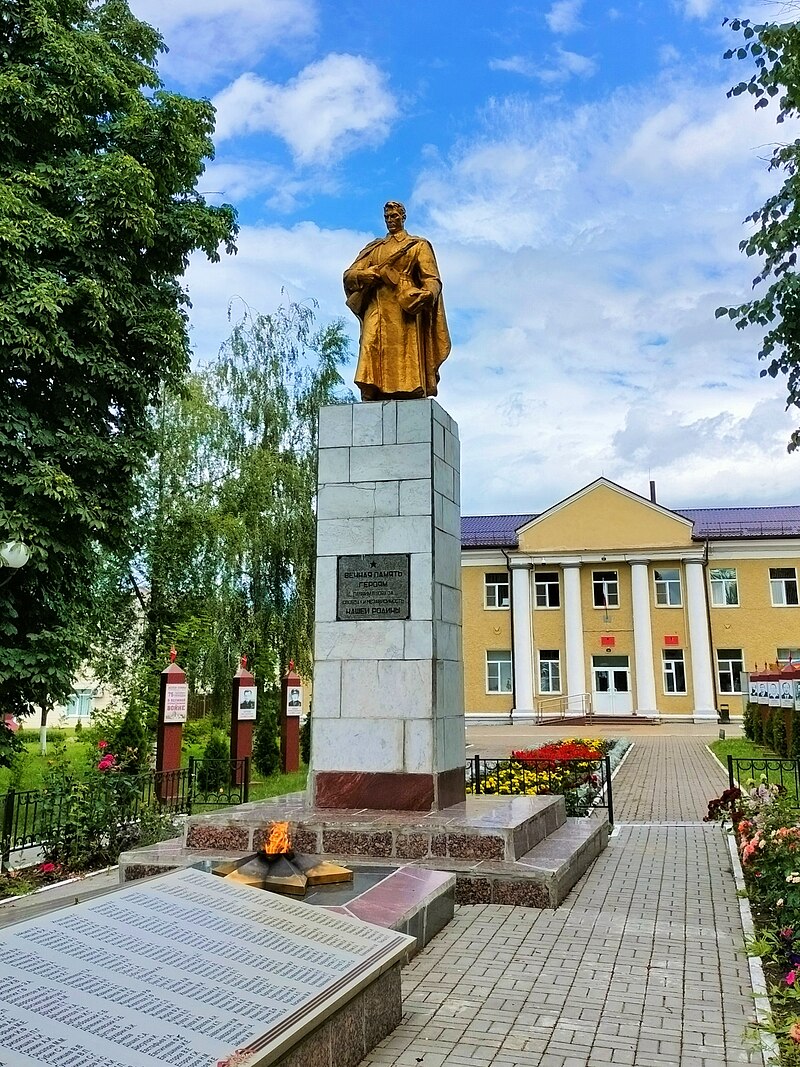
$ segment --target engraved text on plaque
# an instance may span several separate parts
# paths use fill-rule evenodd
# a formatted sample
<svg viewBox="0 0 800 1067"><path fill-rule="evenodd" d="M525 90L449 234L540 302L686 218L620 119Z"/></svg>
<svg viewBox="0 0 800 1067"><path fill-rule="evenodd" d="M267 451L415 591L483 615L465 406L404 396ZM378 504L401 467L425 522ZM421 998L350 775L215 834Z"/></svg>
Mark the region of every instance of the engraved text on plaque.
<svg viewBox="0 0 800 1067"><path fill-rule="evenodd" d="M338 557L337 581L337 619L343 621L374 620L404 620L410 618L410 558L408 554L371 554L367 555L351 555Z"/></svg>

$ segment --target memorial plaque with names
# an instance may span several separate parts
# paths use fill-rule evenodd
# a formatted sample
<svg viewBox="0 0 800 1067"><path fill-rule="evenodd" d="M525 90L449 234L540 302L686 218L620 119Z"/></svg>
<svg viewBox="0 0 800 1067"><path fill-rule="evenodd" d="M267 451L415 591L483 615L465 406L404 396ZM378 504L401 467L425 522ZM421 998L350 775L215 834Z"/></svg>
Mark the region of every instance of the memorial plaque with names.
<svg viewBox="0 0 800 1067"><path fill-rule="evenodd" d="M337 576L337 619L341 621L394 620L405 620L410 618L410 556L406 554L370 554L366 555L351 555L338 557Z"/></svg>
<svg viewBox="0 0 800 1067"><path fill-rule="evenodd" d="M184 870L0 930L0 946L3 974L3 1010L0 1014L0 1067L212 1067L242 1049L242 1067L270 1064L286 1052L303 1033L403 956L413 938L195 870Z"/></svg>

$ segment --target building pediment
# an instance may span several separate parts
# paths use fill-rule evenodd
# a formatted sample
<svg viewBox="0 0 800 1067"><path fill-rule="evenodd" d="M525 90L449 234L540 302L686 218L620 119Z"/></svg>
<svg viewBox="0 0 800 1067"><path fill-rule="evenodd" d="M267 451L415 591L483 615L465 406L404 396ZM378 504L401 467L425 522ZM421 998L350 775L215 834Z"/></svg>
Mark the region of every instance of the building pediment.
<svg viewBox="0 0 800 1067"><path fill-rule="evenodd" d="M640 552L647 548L684 548L692 545L692 521L605 479L600 478L531 520L519 529L519 551L527 554L562 553L576 553L598 551Z"/></svg>

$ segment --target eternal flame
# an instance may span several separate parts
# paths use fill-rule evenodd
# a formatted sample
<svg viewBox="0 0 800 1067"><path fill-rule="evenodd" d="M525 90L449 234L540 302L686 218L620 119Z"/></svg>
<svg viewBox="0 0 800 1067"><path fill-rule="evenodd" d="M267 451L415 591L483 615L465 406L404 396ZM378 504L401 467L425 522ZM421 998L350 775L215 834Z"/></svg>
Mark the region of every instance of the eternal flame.
<svg viewBox="0 0 800 1067"><path fill-rule="evenodd" d="M405 231L406 208L398 201L388 201L383 212L389 234L368 244L343 275L347 306L361 321L359 357L355 380L364 401L417 398L437 395L440 367L449 354L451 345L441 293L442 285L432 246L428 241Z"/></svg>

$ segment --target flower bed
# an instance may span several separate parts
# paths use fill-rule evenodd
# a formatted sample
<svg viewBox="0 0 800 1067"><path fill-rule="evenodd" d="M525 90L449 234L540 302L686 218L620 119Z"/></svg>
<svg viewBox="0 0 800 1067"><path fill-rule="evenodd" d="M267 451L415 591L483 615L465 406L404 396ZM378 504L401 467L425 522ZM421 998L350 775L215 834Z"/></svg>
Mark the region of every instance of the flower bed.
<svg viewBox="0 0 800 1067"><path fill-rule="evenodd" d="M69 873L60 863L46 862L40 864L0 874L0 901L23 896L36 891L62 882L69 877Z"/></svg>
<svg viewBox="0 0 800 1067"><path fill-rule="evenodd" d="M567 816L586 816L595 807L605 787L605 757L609 756L612 771L631 743L625 740L575 738L546 744L533 749L513 751L509 759L479 761L482 767L480 782L468 781L467 792L494 795L564 795Z"/></svg>
<svg viewBox="0 0 800 1067"><path fill-rule="evenodd" d="M707 821L716 820L729 824L735 834L757 933L756 941L748 946L749 954L762 957L773 1018L770 1029L778 1040L782 1064L800 1067L800 816L794 797L789 798L779 785L770 785L765 779L758 783L748 781L746 790L729 789L709 804Z"/></svg>

